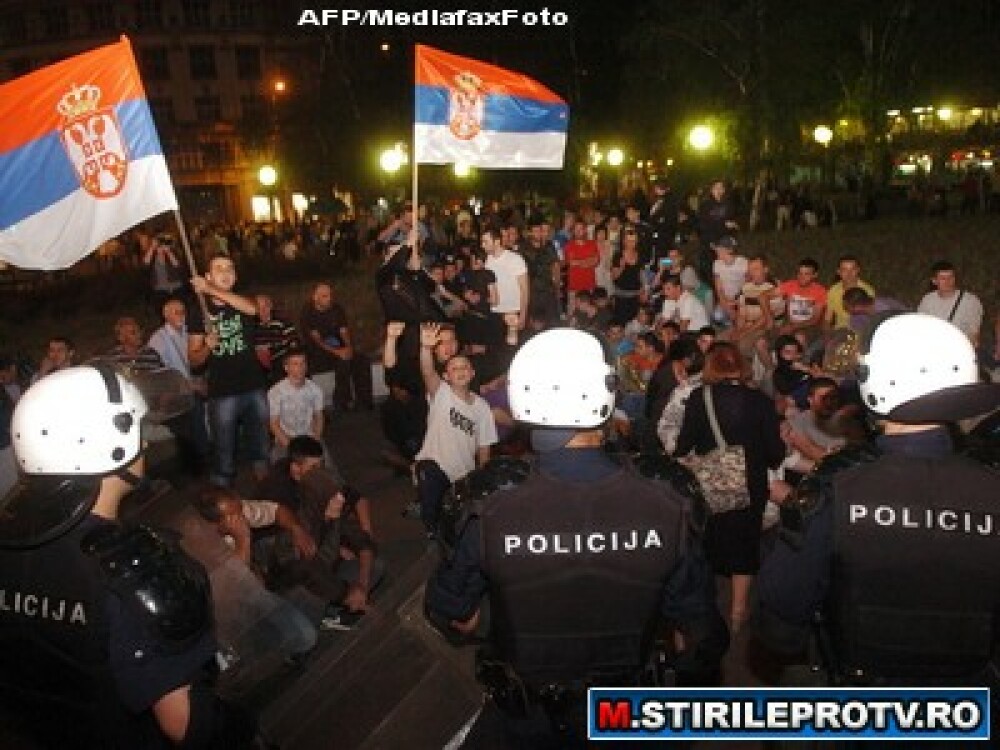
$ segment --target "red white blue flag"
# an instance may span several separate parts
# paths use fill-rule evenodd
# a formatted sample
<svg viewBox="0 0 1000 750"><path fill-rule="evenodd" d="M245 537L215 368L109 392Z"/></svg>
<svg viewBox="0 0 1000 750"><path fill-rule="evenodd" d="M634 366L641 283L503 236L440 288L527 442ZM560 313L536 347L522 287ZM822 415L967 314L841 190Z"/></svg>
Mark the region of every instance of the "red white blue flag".
<svg viewBox="0 0 1000 750"><path fill-rule="evenodd" d="M416 163L448 164L455 163L487 168L522 169L561 169L563 164L570 110L566 102L540 83L522 74L418 44L416 52L414 145Z"/></svg>
<svg viewBox="0 0 1000 750"><path fill-rule="evenodd" d="M177 209L177 201L129 41L123 37L121 41L68 59L0 86L0 219L0 258L19 268L51 270L68 267L111 238L157 214Z"/></svg>

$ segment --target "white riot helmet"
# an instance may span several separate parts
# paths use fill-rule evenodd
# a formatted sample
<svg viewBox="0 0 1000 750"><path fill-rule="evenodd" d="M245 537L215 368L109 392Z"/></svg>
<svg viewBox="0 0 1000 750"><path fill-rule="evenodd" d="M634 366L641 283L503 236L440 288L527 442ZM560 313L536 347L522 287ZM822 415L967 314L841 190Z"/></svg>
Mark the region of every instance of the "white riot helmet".
<svg viewBox="0 0 1000 750"><path fill-rule="evenodd" d="M542 332L525 342L513 359L508 374L509 401L514 418L522 422L545 427L584 429L599 427L611 417L615 398L615 375L601 342L593 335L572 328L558 328Z"/></svg>
<svg viewBox="0 0 1000 750"><path fill-rule="evenodd" d="M861 342L858 377L863 402L875 414L903 423L951 422L985 413L1000 406L1000 385L980 383L975 351L965 333L947 321L921 313L903 313L877 319Z"/></svg>
<svg viewBox="0 0 1000 750"><path fill-rule="evenodd" d="M49 374L26 391L15 408L11 430L15 455L19 466L26 475L61 475L104 476L129 466L141 452L141 421L147 410L146 402L136 387L104 362L99 364L73 367Z"/></svg>

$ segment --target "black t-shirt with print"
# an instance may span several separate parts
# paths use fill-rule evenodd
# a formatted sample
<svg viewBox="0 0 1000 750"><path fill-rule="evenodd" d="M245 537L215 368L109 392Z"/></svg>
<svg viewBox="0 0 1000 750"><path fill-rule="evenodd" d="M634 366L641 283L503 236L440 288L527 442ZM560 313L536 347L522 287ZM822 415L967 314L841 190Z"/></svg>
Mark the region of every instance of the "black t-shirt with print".
<svg viewBox="0 0 1000 750"><path fill-rule="evenodd" d="M266 388L266 378L255 351L256 317L245 314L228 305L217 305L209 301L209 312L220 341L206 361L206 371L209 398L238 395ZM188 320L188 330L190 334L205 334L205 327L200 308L194 305Z"/></svg>

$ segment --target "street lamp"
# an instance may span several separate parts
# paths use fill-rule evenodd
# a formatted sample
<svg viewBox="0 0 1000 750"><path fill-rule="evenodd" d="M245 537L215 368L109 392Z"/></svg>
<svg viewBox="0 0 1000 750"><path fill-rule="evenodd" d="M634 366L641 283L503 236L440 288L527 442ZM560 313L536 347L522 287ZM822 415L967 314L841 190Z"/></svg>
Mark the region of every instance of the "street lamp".
<svg viewBox="0 0 1000 750"><path fill-rule="evenodd" d="M277 170L269 164L265 164L259 168L257 175L260 183L266 190L268 221L275 221L275 217L274 197L272 189L277 182L278 176Z"/></svg>
<svg viewBox="0 0 1000 750"><path fill-rule="evenodd" d="M621 148L613 147L607 152L607 161L610 167L618 167L624 162L624 153Z"/></svg>
<svg viewBox="0 0 1000 750"><path fill-rule="evenodd" d="M825 125L818 125L813 132L813 137L815 141L824 147L828 147L833 138L833 131Z"/></svg>
<svg viewBox="0 0 1000 750"><path fill-rule="evenodd" d="M456 162L453 166L453 171L455 176L459 178L464 178L469 176L471 171L469 165L461 162Z"/></svg>
<svg viewBox="0 0 1000 750"><path fill-rule="evenodd" d="M400 150L396 148L391 148L383 151L380 157L380 165L383 171L389 174L394 174L399 170L403 163L403 156Z"/></svg>
<svg viewBox="0 0 1000 750"><path fill-rule="evenodd" d="M712 147L714 143L715 137L714 133L710 127L703 125L698 125L691 129L688 138L689 144L695 149L699 151L705 151Z"/></svg>

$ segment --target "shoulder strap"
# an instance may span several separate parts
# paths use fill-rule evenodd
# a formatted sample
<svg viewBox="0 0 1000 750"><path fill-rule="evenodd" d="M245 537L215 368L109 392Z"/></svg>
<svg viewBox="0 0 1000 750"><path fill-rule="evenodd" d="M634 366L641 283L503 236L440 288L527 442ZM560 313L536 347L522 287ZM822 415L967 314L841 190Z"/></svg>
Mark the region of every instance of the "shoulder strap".
<svg viewBox="0 0 1000 750"><path fill-rule="evenodd" d="M706 385L704 388L704 397L706 406L706 410L710 425L717 445L720 449L724 450L729 447L722 434L715 411L711 386Z"/></svg>
<svg viewBox="0 0 1000 750"><path fill-rule="evenodd" d="M948 317L948 322L952 322L955 315L959 307L964 296L964 290L960 290L958 297Z"/></svg>

